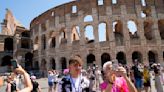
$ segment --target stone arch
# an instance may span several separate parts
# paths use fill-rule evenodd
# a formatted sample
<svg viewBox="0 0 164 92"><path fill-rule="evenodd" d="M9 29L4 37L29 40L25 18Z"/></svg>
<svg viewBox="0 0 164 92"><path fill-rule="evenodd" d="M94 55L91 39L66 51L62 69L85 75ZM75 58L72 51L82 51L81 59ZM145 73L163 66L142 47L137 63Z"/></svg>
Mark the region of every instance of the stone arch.
<svg viewBox="0 0 164 92"><path fill-rule="evenodd" d="M118 52L116 58L118 61L118 63L125 64L127 64L126 60L126 56L124 52Z"/></svg>
<svg viewBox="0 0 164 92"><path fill-rule="evenodd" d="M88 66L94 63L95 59L95 55L91 54L87 55L87 66Z"/></svg>
<svg viewBox="0 0 164 92"><path fill-rule="evenodd" d="M60 44L64 44L67 43L67 39L66 30L65 28L61 28L59 35L59 40Z"/></svg>
<svg viewBox="0 0 164 92"><path fill-rule="evenodd" d="M25 69L27 70L31 70L33 67L32 66L33 54L31 52L27 52L25 55Z"/></svg>
<svg viewBox="0 0 164 92"><path fill-rule="evenodd" d="M104 63L111 60L111 58L109 54L107 53L103 53L101 56L101 65L102 67Z"/></svg>
<svg viewBox="0 0 164 92"><path fill-rule="evenodd" d="M28 31L24 31L26 32L22 32L21 35L23 37L30 37L30 32Z"/></svg>
<svg viewBox="0 0 164 92"><path fill-rule="evenodd" d="M123 38L124 40L123 31L123 25L121 21L119 20L117 20L113 22L113 30L116 42L116 45L123 45Z"/></svg>
<svg viewBox="0 0 164 92"><path fill-rule="evenodd" d="M161 39L164 40L164 19L160 19L162 20L158 20L158 26Z"/></svg>
<svg viewBox="0 0 164 92"><path fill-rule="evenodd" d="M46 49L46 35L44 33L41 37L42 41L41 39L41 43L42 49Z"/></svg>
<svg viewBox="0 0 164 92"><path fill-rule="evenodd" d="M85 26L85 35L86 41L87 43L91 43L94 42L94 38L95 40L94 35L94 30L92 25L89 25Z"/></svg>
<svg viewBox="0 0 164 92"><path fill-rule="evenodd" d="M7 51L13 51L13 39L11 38L6 38L5 41L4 46L4 50Z"/></svg>
<svg viewBox="0 0 164 92"><path fill-rule="evenodd" d="M84 18L84 22L92 22L93 20L93 19L92 15L86 15Z"/></svg>
<svg viewBox="0 0 164 92"><path fill-rule="evenodd" d="M39 40L37 35L34 40L34 50L38 50L39 46Z"/></svg>
<svg viewBox="0 0 164 92"><path fill-rule="evenodd" d="M21 39L21 48L29 49L30 47L30 40L28 39Z"/></svg>
<svg viewBox="0 0 164 92"><path fill-rule="evenodd" d="M153 51L149 51L148 54L148 58L150 66L151 65L154 63L157 63L158 61L158 54Z"/></svg>
<svg viewBox="0 0 164 92"><path fill-rule="evenodd" d="M50 69L51 69L55 70L56 68L56 63L54 58L51 58L50 61Z"/></svg>
<svg viewBox="0 0 164 92"><path fill-rule="evenodd" d="M42 59L41 64L41 69L43 70L47 70L47 61L44 59Z"/></svg>
<svg viewBox="0 0 164 92"><path fill-rule="evenodd" d="M12 57L7 55L3 57L1 61L2 61L1 66L11 66L11 61L9 61L13 58Z"/></svg>
<svg viewBox="0 0 164 92"><path fill-rule="evenodd" d="M135 21L131 20L130 20L127 22L127 26L129 31L129 35L131 39L138 38L139 36L137 30L137 23Z"/></svg>
<svg viewBox="0 0 164 92"><path fill-rule="evenodd" d="M72 30L71 34L72 32L71 36L71 40L72 42L80 39L80 31L79 26L73 26Z"/></svg>
<svg viewBox="0 0 164 92"><path fill-rule="evenodd" d="M144 35L147 40L153 40L154 39L153 30L152 28L153 24L151 21L144 21Z"/></svg>
<svg viewBox="0 0 164 92"><path fill-rule="evenodd" d="M134 51L132 54L132 58L133 64L135 60L136 60L141 63L143 59L142 56L142 54L138 51Z"/></svg>
<svg viewBox="0 0 164 92"><path fill-rule="evenodd" d="M109 41L109 39L107 38L109 38L107 30L107 24L104 22L103 22L99 24L98 27L99 41L100 42L105 41Z"/></svg>
<svg viewBox="0 0 164 92"><path fill-rule="evenodd" d="M67 68L67 62L65 57L61 57L60 61L61 63L61 67L62 71Z"/></svg>

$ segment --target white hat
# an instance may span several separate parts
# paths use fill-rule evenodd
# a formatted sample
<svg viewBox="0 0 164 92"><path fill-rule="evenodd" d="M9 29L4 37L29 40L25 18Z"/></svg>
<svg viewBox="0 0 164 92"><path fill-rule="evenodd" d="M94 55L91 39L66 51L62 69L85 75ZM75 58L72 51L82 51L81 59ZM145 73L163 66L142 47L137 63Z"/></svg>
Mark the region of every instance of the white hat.
<svg viewBox="0 0 164 92"><path fill-rule="evenodd" d="M31 78L33 80L37 79L36 78L36 76L32 75Z"/></svg>

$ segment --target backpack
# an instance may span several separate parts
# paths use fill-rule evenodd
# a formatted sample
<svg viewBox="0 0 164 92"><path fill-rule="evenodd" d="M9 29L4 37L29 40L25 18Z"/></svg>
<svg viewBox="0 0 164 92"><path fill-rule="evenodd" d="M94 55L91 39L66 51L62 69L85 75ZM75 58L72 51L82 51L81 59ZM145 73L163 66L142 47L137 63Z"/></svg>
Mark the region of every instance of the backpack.
<svg viewBox="0 0 164 92"><path fill-rule="evenodd" d="M32 81L33 88L31 92L38 92L38 86L39 86L38 82L34 81Z"/></svg>
<svg viewBox="0 0 164 92"><path fill-rule="evenodd" d="M16 84L17 83L13 82L11 84L11 92L15 92L16 90Z"/></svg>

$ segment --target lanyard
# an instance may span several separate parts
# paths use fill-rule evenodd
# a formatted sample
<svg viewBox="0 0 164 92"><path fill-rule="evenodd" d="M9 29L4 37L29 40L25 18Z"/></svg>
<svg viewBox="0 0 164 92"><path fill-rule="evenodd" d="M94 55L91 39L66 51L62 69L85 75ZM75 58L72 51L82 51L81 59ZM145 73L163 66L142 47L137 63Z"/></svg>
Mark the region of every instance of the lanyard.
<svg viewBox="0 0 164 92"><path fill-rule="evenodd" d="M79 80L79 76L76 81L78 81L78 88L76 88L75 83L70 75L70 79L74 89L75 89L75 92L80 92L79 89L81 82L80 84L81 80L81 75L80 78Z"/></svg>

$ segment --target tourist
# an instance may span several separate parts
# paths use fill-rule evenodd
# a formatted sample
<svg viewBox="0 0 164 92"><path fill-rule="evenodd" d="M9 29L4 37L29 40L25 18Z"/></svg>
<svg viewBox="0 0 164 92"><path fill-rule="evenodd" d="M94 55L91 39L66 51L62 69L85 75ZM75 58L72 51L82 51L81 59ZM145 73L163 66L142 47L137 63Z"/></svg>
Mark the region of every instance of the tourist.
<svg viewBox="0 0 164 92"><path fill-rule="evenodd" d="M36 80L36 76L32 75L34 76L31 76L31 80L33 87L32 91L30 92L41 92L41 89L39 84Z"/></svg>
<svg viewBox="0 0 164 92"><path fill-rule="evenodd" d="M132 79L135 79L133 80L136 87L138 91L139 92L141 92L142 86L143 88L143 83L142 78L143 80L143 75L142 68L137 59L136 61L135 59L134 63L134 67L133 65L131 69L132 75Z"/></svg>
<svg viewBox="0 0 164 92"><path fill-rule="evenodd" d="M87 82L89 82L87 78L83 76L82 75L81 73L83 62L79 56L76 56L72 57L69 61L69 65L68 70L69 68L69 73L68 75L63 77L61 80L60 82L59 80L58 87L58 91L56 92L87 92L85 89L89 87L89 83Z"/></svg>
<svg viewBox="0 0 164 92"><path fill-rule="evenodd" d="M14 72L15 74L19 74L23 75L24 81L25 88L24 86L24 88L17 91L18 92L31 92L32 88L33 88L30 78L29 74L18 64L17 66L18 66L15 70L14 68Z"/></svg>
<svg viewBox="0 0 164 92"><path fill-rule="evenodd" d="M143 80L144 84L144 88L145 92L150 92L147 90L151 90L150 87L151 87L150 80L150 75L149 68L146 66L144 66L143 74L143 78L144 82Z"/></svg>
<svg viewBox="0 0 164 92"><path fill-rule="evenodd" d="M6 92L14 92L18 91L17 86L16 88L16 84L14 80L14 76L10 75L8 76L7 77L7 81Z"/></svg>
<svg viewBox="0 0 164 92"><path fill-rule="evenodd" d="M104 81L100 86L102 92L137 92L137 90L133 84L127 76L126 71L123 67L118 67L117 70L114 70L113 67L112 62L109 61L107 62L103 65L104 76L104 78L105 76Z"/></svg>
<svg viewBox="0 0 164 92"><path fill-rule="evenodd" d="M54 75L52 71L50 71L52 70L48 71L48 81L49 91L47 92L52 92L53 88L54 80Z"/></svg>
<svg viewBox="0 0 164 92"><path fill-rule="evenodd" d="M155 85L157 92L163 92L163 90L161 78L160 75L161 77L160 69L160 65L154 64L152 66L154 70L155 78Z"/></svg>

